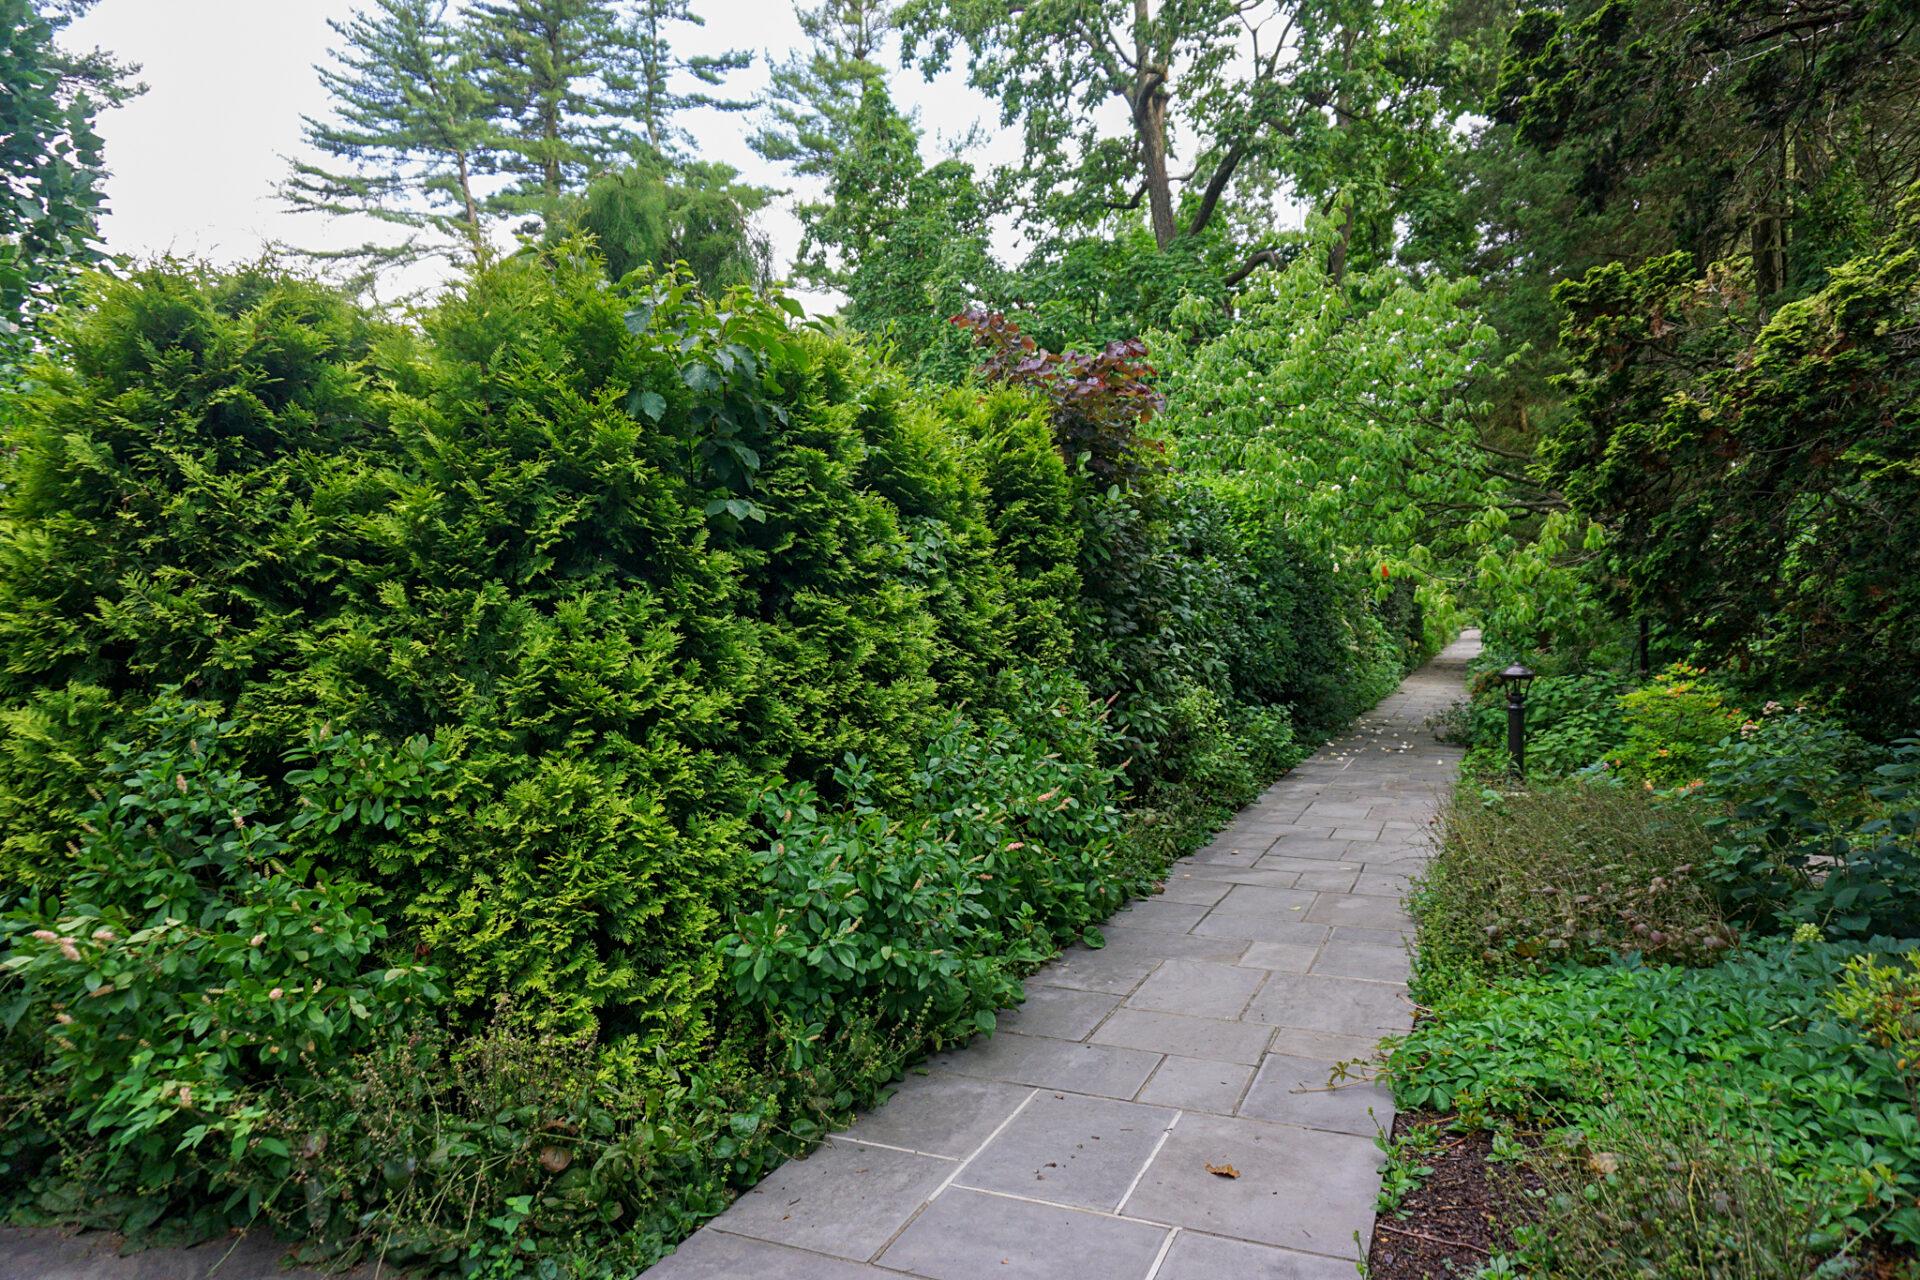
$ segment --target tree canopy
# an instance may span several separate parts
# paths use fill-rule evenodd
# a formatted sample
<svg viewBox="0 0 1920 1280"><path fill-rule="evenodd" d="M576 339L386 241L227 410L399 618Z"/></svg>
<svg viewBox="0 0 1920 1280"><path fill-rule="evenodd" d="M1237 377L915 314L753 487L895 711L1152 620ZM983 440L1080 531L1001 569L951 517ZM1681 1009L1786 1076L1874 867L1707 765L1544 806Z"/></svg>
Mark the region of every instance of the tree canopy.
<svg viewBox="0 0 1920 1280"><path fill-rule="evenodd" d="M749 61L747 54L682 55L674 40L705 20L683 0L484 0L463 8L442 0L370 0L370 7L332 25L339 42L320 74L332 109L306 121L305 140L325 161L295 161L281 194L292 207L331 217L358 215L404 230L401 240L375 239L358 248L310 256L350 261L372 271L431 257L479 263L494 252L496 227L527 231L563 226L567 205L595 180L636 164L686 160L682 113L702 106L741 110L748 104L714 92Z"/></svg>
<svg viewBox="0 0 1920 1280"><path fill-rule="evenodd" d="M59 45L60 34L91 5L84 0L5 0L0 5L0 163L0 305L0 368L31 342L31 333L61 296L76 269L101 258L96 232L103 203L104 157L94 122L97 112L141 91L130 79L133 71L103 53L75 54Z"/></svg>

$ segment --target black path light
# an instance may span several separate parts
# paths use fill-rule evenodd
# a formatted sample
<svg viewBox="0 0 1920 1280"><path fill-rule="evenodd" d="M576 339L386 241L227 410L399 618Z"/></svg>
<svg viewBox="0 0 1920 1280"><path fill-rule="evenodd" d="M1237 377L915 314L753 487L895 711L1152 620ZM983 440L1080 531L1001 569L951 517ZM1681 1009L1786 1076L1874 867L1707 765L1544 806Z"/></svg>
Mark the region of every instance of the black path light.
<svg viewBox="0 0 1920 1280"><path fill-rule="evenodd" d="M1507 689L1508 743L1511 773L1517 779L1525 779L1525 712L1527 691L1535 677L1535 672L1516 662L1498 674Z"/></svg>

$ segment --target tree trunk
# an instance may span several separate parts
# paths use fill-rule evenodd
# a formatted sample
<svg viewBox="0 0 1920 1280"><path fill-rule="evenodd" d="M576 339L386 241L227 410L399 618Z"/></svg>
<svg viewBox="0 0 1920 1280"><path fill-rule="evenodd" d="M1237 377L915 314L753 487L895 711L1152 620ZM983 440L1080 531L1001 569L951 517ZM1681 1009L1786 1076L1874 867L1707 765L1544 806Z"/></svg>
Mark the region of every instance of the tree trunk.
<svg viewBox="0 0 1920 1280"><path fill-rule="evenodd" d="M1792 139L1783 126L1778 139L1779 158L1775 190L1770 201L1756 214L1751 233L1756 294L1763 301L1784 288L1787 281L1787 213L1791 206L1792 156Z"/></svg>
<svg viewBox="0 0 1920 1280"><path fill-rule="evenodd" d="M457 153L458 178L470 245L476 266L484 264L487 256L487 249L471 184L470 155L463 149Z"/></svg>
<svg viewBox="0 0 1920 1280"><path fill-rule="evenodd" d="M1149 44L1150 0L1135 0L1135 78L1131 106L1135 130L1141 145L1151 223L1158 247L1165 250L1177 237L1171 183L1167 165L1166 123L1168 100L1166 85L1170 68L1155 60Z"/></svg>
<svg viewBox="0 0 1920 1280"><path fill-rule="evenodd" d="M1166 249L1177 236L1170 179L1167 165L1165 128L1167 101L1165 92L1157 86L1148 92L1145 100L1136 112L1146 169L1146 183L1152 227L1158 247Z"/></svg>
<svg viewBox="0 0 1920 1280"><path fill-rule="evenodd" d="M1355 202L1350 192L1345 199L1345 210L1341 231L1329 251L1328 271L1333 284L1337 287L1343 282L1349 259L1351 242L1355 224Z"/></svg>
<svg viewBox="0 0 1920 1280"><path fill-rule="evenodd" d="M563 177L560 153L562 99L567 87L562 80L548 85L541 111L541 122L545 154L542 158L543 184L549 202L557 202L563 191ZM562 76L563 54L562 32L557 24L550 24L546 33L550 75Z"/></svg>
<svg viewBox="0 0 1920 1280"><path fill-rule="evenodd" d="M1754 221L1751 234L1756 293L1763 301L1778 292L1784 285L1784 248L1781 242L1784 221L1772 212L1762 212Z"/></svg>

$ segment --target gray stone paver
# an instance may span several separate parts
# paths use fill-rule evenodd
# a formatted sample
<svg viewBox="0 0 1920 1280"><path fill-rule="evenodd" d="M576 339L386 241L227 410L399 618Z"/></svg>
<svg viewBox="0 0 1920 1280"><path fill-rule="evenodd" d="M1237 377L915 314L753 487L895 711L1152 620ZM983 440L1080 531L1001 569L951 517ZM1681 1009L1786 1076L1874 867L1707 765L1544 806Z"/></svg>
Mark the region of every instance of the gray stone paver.
<svg viewBox="0 0 1920 1280"><path fill-rule="evenodd" d="M712 1225L731 1233L853 1261L870 1259L952 1178L959 1162L942 1158L832 1138L804 1158L789 1161L741 1196Z"/></svg>
<svg viewBox="0 0 1920 1280"><path fill-rule="evenodd" d="M1168 960L1126 1000L1127 1007L1194 1017L1237 1019L1264 980L1262 973L1238 965L1188 960Z"/></svg>
<svg viewBox="0 0 1920 1280"><path fill-rule="evenodd" d="M1382 1126L1380 1120L1393 1114L1392 1097L1384 1086L1367 1081L1336 1080L1336 1063L1274 1053L1266 1056L1253 1083L1237 1110L1241 1116L1370 1137Z"/></svg>
<svg viewBox="0 0 1920 1280"><path fill-rule="evenodd" d="M1411 1006L1400 986L1377 981L1312 975L1276 975L1253 1000L1244 1016L1249 1022L1376 1038L1405 1031L1411 1024Z"/></svg>
<svg viewBox="0 0 1920 1280"><path fill-rule="evenodd" d="M1122 1210L1125 1216L1301 1251L1354 1258L1356 1232L1363 1241L1371 1232L1382 1154L1371 1138L1236 1117L1183 1114ZM1241 1175L1235 1179L1210 1173L1207 1166L1231 1167Z"/></svg>
<svg viewBox="0 0 1920 1280"><path fill-rule="evenodd" d="M1168 1055L1137 1096L1137 1101L1184 1110L1218 1114L1233 1114L1254 1075L1254 1066L1244 1064Z"/></svg>
<svg viewBox="0 0 1920 1280"><path fill-rule="evenodd" d="M1094 1035L1094 1042L1159 1053L1258 1064L1271 1037L1271 1028L1240 1020L1193 1017L1140 1009L1124 1008L1115 1012Z"/></svg>
<svg viewBox="0 0 1920 1280"><path fill-rule="evenodd" d="M944 1280L997 1276L1074 1280L1317 1280L1353 1275L1358 1245L1370 1236L1381 1158L1371 1136L1394 1118L1389 1093L1367 1078L1329 1086L1337 1064L1368 1058L1380 1036L1408 1026L1405 889L1427 860L1430 826L1458 769L1459 750L1435 743L1425 724L1459 697L1471 635L1407 680L1396 693L1271 788L1205 847L1169 870L1166 892L1114 916L1102 950L1076 945L1030 978L1028 1004L1003 1015L999 1032L934 1058L886 1103L810 1157L781 1168L648 1274L666 1280L765 1275L821 1280L908 1276ZM1206 1165L1234 1165L1238 1179L1209 1174Z"/></svg>
<svg viewBox="0 0 1920 1280"><path fill-rule="evenodd" d="M1076 1275L1129 1277L1146 1276L1170 1232L1163 1226L1006 1197L999 1197L956 1186L929 1206L881 1256L880 1264L907 1274L939 1280L981 1280L986 1277L1010 1280L1053 1280ZM766 1272L765 1280L779 1280Z"/></svg>
<svg viewBox="0 0 1920 1280"><path fill-rule="evenodd" d="M959 1160L972 1154L1035 1095L1033 1087L949 1074L907 1075L884 1104L859 1117L843 1135L851 1141L898 1148Z"/></svg>
<svg viewBox="0 0 1920 1280"><path fill-rule="evenodd" d="M956 1185L1077 1208L1114 1211L1132 1188L1179 1112L1168 1108L1055 1092L1042 1092L979 1151L956 1177Z"/></svg>
<svg viewBox="0 0 1920 1280"><path fill-rule="evenodd" d="M1121 1002L1122 997L1110 993L1086 991L1063 987L1034 986L1027 993L1027 999L1021 1006L1001 1012L998 1019L998 1030L1076 1041L1084 1040Z"/></svg>
<svg viewBox="0 0 1920 1280"><path fill-rule="evenodd" d="M1310 970L1315 975L1355 978L1394 983L1404 982L1408 963L1408 953L1404 944L1388 944L1335 939L1328 942L1321 950Z"/></svg>
<svg viewBox="0 0 1920 1280"><path fill-rule="evenodd" d="M930 1069L1033 1086L1115 1098L1131 1098L1159 1064L1159 1053L1112 1045L1079 1043L1002 1032L962 1050L937 1056L929 1061Z"/></svg>
<svg viewBox="0 0 1920 1280"><path fill-rule="evenodd" d="M746 1280L751 1277L785 1280L873 1280L895 1274L863 1263L857 1263L737 1235L714 1228L702 1230L681 1245L668 1264L648 1270L651 1276L670 1272L674 1280Z"/></svg>
<svg viewBox="0 0 1920 1280"><path fill-rule="evenodd" d="M1355 1280L1355 1267L1350 1260L1278 1249L1189 1231L1179 1234L1153 1280Z"/></svg>

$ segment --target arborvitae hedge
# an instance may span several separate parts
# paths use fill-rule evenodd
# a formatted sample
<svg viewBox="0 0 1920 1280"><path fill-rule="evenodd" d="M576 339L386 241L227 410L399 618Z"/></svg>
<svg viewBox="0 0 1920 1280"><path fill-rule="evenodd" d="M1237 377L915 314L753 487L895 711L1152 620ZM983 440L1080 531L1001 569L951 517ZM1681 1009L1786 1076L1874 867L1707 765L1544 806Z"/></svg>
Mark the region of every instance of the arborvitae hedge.
<svg viewBox="0 0 1920 1280"><path fill-rule="evenodd" d="M1388 687L1408 656L1374 608L1249 513L1238 518L1152 460L1128 486L1095 479L1059 443L1090 425L1023 391L919 391L868 351L744 294L707 302L679 280L607 282L595 259L566 246L482 272L409 327L372 319L321 286L259 270L223 275L168 264L96 284L6 418L0 490L0 941L6 949L0 1103L18 1122L0 1149L0 1194L125 1226L167 1217L205 1231L258 1213L345 1249L374 1243L411 1257L590 1258L618 1218L630 1261L664 1245L920 1049L986 1024L1023 969L1105 914L1295 754L1287 708L1323 729ZM177 944L272 992L301 991L311 1048L286 1038L290 1005L208 1003L157 956ZM86 1043L156 1045L139 1105L84 1065ZM302 919L363 931L315 987ZM333 971L367 956L367 994Z"/></svg>

